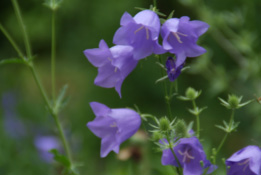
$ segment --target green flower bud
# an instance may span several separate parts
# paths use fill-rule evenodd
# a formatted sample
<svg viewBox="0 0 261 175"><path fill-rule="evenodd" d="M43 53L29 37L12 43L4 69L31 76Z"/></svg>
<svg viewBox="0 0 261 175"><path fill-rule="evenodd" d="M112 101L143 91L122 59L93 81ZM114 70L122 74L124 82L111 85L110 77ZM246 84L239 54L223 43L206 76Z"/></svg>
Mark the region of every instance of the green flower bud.
<svg viewBox="0 0 261 175"><path fill-rule="evenodd" d="M187 89L185 93L186 97L190 99L195 99L196 97L196 90L194 88L190 87L188 88Z"/></svg>
<svg viewBox="0 0 261 175"><path fill-rule="evenodd" d="M238 97L235 95L229 95L228 98L228 102L230 106L230 108L234 109L238 108L239 105L241 101L242 97Z"/></svg>
<svg viewBox="0 0 261 175"><path fill-rule="evenodd" d="M175 129L175 133L178 137L182 137L182 138L186 137L190 137L189 136L187 129L187 126L184 120L178 120L174 128Z"/></svg>
<svg viewBox="0 0 261 175"><path fill-rule="evenodd" d="M161 119L160 117L159 124L160 131L161 131L165 132L170 130L171 129L170 122L168 119L169 118L163 117Z"/></svg>
<svg viewBox="0 0 261 175"><path fill-rule="evenodd" d="M154 141L158 141L163 138L163 135L159 132L153 132L151 139Z"/></svg>

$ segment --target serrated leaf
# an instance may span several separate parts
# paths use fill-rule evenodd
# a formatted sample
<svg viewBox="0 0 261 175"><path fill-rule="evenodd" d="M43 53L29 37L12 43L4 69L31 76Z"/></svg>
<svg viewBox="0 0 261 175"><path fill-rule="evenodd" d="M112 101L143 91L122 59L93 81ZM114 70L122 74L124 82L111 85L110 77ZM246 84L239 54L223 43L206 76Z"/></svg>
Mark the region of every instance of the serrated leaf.
<svg viewBox="0 0 261 175"><path fill-rule="evenodd" d="M50 149L52 150L48 151L54 155L54 160L62 164L64 167L69 168L70 168L71 165L69 160L65 156L60 154L56 149Z"/></svg>
<svg viewBox="0 0 261 175"><path fill-rule="evenodd" d="M9 64L25 64L25 61L21 59L17 58L12 58L10 59L5 59L0 61L0 65Z"/></svg>
<svg viewBox="0 0 261 175"><path fill-rule="evenodd" d="M168 79L168 75L167 75L163 77L162 77L155 81L155 85L156 84L165 80Z"/></svg>

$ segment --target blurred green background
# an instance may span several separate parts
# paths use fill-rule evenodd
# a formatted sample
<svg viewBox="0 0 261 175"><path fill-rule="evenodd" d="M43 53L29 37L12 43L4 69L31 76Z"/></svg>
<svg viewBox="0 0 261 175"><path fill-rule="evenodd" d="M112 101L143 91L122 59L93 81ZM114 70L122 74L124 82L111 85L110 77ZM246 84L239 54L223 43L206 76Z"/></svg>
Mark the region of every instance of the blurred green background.
<svg viewBox="0 0 261 175"><path fill-rule="evenodd" d="M125 80L122 87L122 100L114 90L97 87L93 83L98 71L87 60L83 54L84 49L97 48L99 41L103 38L111 47L114 33L119 28L121 15L126 11L134 16L138 11L135 7L148 8L154 2L147 0L99 0L91 1L76 0L72 1L64 0L56 14L57 28L57 60L56 64L57 86L59 90L65 83L69 85L67 94L69 98L68 104L62 112L60 117L71 146L75 162L82 164L79 168L80 173L86 175L107 175L140 174L146 175L173 174L171 167L162 166L160 162L161 153L155 151L155 145L146 139L129 139L120 148L128 148L131 144L133 157L125 161L119 160L116 154L111 153L105 158L100 158L100 139L94 136L86 127L86 123L94 119L94 115L89 106L89 102L96 101L103 103L112 108L129 107L134 108L135 103L143 113L150 113L160 117L167 114L162 83L155 84L156 80L161 77L160 68L155 64L156 59L152 56L139 62L138 66ZM191 86L198 90L202 90L202 94L196 103L201 107L209 106L201 115L202 137L202 143L209 156L212 148L217 146L225 133L215 127L215 125L229 119L230 111L221 106L217 97L226 99L228 94L234 93L239 96L244 95L243 101L252 99L261 96L261 54L260 50L261 44L261 14L259 10L261 6L261 0L205 0L182 0L176 1L162 0L157 2L160 12L168 14L175 9L174 17L188 16L193 20L201 20L210 24L210 30L199 39L199 44L205 47L209 52L197 58L187 58L187 65L192 67L178 77L179 93L183 95L187 87ZM42 98L30 71L25 65L10 65L0 66L0 175L34 175L59 174L61 170L60 166L52 162L43 161L34 143L36 138L40 136L57 136L54 120L47 112ZM43 5L43 1L35 0L20 1L19 2L22 13L30 38L31 44L35 58L34 62L41 80L49 95L51 95L51 70L50 66L51 32L51 11ZM227 158L234 152L248 145L261 145L261 105L257 103L253 103L235 112L235 120L241 122L237 131L230 135L219 158ZM0 22L19 44L20 48L24 50L22 33L18 23L10 0L1 0L0 5ZM174 115L189 122L194 120L193 116L187 110L192 104L174 98L171 104ZM3 59L14 58L18 56L4 35L0 33L0 61ZM219 161L219 172L226 167Z"/></svg>

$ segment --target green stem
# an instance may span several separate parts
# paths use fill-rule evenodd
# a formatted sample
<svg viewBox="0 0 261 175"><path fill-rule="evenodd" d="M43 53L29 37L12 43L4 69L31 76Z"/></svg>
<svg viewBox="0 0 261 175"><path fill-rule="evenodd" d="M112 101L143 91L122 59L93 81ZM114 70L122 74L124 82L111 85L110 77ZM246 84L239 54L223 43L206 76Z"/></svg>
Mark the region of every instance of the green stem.
<svg viewBox="0 0 261 175"><path fill-rule="evenodd" d="M169 115L169 119L172 120L173 118L172 119L172 114L170 102L170 95L168 93L166 80L165 82L164 80L163 85L164 83L164 88L165 100L167 107L167 108ZM163 78L164 74L163 69L161 69L161 75ZM160 62L162 65L162 60L160 56L159 57Z"/></svg>
<svg viewBox="0 0 261 175"><path fill-rule="evenodd" d="M169 144L169 147L174 157L176 162L177 162L178 166L177 168L176 166L176 170L178 174L179 175L183 175L183 173L181 167L182 167L174 151L172 143L170 140L169 136L167 134L167 140Z"/></svg>
<svg viewBox="0 0 261 175"><path fill-rule="evenodd" d="M18 53L19 57L20 57L24 60L25 60L24 55L16 43L10 35L0 23L0 29L9 41L16 51Z"/></svg>
<svg viewBox="0 0 261 175"><path fill-rule="evenodd" d="M52 41L51 45L52 43L51 58L51 68L52 84L52 96L54 102L56 98L56 92L55 77L55 62L56 50L55 29L55 12L53 9L52 14Z"/></svg>
<svg viewBox="0 0 261 175"><path fill-rule="evenodd" d="M12 0L12 1L14 7L15 13L17 17L19 23L23 33L24 40L27 56L28 59L32 59L32 53L30 44L28 36L26 29L26 25L25 27L22 17L17 0Z"/></svg>
<svg viewBox="0 0 261 175"><path fill-rule="evenodd" d="M216 161L216 157L219 152L224 144L228 136L228 134L232 131L230 130L230 132L226 132L226 133L223 138L219 145L217 150L216 151L215 155L214 156L214 164ZM234 115L235 109L232 109L231 116L230 115L229 129L231 129L232 125L233 125Z"/></svg>
<svg viewBox="0 0 261 175"><path fill-rule="evenodd" d="M41 93L42 97L43 97L46 104L50 113L52 114L52 107L47 96L45 91L41 83L35 70L35 68L32 62L29 64L29 66L31 71L38 87Z"/></svg>
<svg viewBox="0 0 261 175"><path fill-rule="evenodd" d="M197 133L196 133L199 140L200 136L200 123L199 114L194 115L196 116L196 121L197 129ZM197 107L196 104L195 100L192 100L192 102L194 110L195 111Z"/></svg>
<svg viewBox="0 0 261 175"><path fill-rule="evenodd" d="M64 131L62 127L57 114L54 114L52 115L55 120L56 124L57 125L61 140L62 140L63 145L65 149L66 154L68 157L68 159L72 165L72 158L70 148L64 133Z"/></svg>
<svg viewBox="0 0 261 175"><path fill-rule="evenodd" d="M27 60L28 66L29 66L35 80L39 89L40 89L41 95L42 95L47 106L51 114L54 119L56 124L59 131L60 137L61 139L67 155L71 165L72 163L72 159L68 143L65 136L63 129L60 122L58 118L58 114L54 111L54 109L51 104L41 83L35 70L35 68L32 61L32 53L30 45L29 40L25 26L23 22L21 14L19 8L19 4L18 6L17 0L12 0L13 5L15 10L16 15L21 26L23 33L25 46L26 48L27 56L29 60Z"/></svg>

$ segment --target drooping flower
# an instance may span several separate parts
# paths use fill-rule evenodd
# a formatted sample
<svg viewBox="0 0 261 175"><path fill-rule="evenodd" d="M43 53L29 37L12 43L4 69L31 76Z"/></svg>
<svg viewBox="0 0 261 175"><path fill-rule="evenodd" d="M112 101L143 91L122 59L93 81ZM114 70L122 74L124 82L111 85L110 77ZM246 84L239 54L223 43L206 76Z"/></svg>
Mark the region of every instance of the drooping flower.
<svg viewBox="0 0 261 175"><path fill-rule="evenodd" d="M99 44L99 48L91 49L86 49L84 52L85 55L91 64L92 64L96 67L98 67L98 74L94 82L94 84L102 87L109 88L115 87L115 89L118 93L121 98L121 87L124 80L131 72L136 66L138 62L138 61L133 59L133 49L131 46L127 46L117 45L110 48L109 48L104 40L101 40Z"/></svg>
<svg viewBox="0 0 261 175"><path fill-rule="evenodd" d="M206 50L202 47L197 45L197 41L199 37L200 36L206 32L209 27L210 26L206 23L201 21L196 20L190 21L189 17L184 16L179 19L177 18L173 18L166 20L164 24L162 26L161 33L163 40L163 48L171 53L176 54L177 58L177 62L176 63L177 67L178 67L185 62L186 57L196 57L206 52Z"/></svg>
<svg viewBox="0 0 261 175"><path fill-rule="evenodd" d="M196 137L192 137L188 138L182 138L178 141L176 146L173 149L181 166L183 169L183 174L186 175L201 175L206 169L208 174L215 170L215 166L211 164L209 160L207 160L206 155L204 151L202 146L199 141ZM170 149L164 149L163 152L161 161L163 165L172 165L176 167L179 167L179 165L175 158ZM201 162L203 163L203 167L202 168Z"/></svg>
<svg viewBox="0 0 261 175"><path fill-rule="evenodd" d="M53 154L49 152L52 149L58 149L58 151L61 147L61 146L57 138L53 136L37 136L34 141L34 143L39 152L41 159L48 163L52 162L53 158Z"/></svg>
<svg viewBox="0 0 261 175"><path fill-rule="evenodd" d="M176 60L175 61L172 57L168 57L167 62L166 60L166 65L168 77L170 81L174 81L180 74L181 72L182 67L183 69L183 64L181 64L181 65L177 67Z"/></svg>
<svg viewBox="0 0 261 175"><path fill-rule="evenodd" d="M96 117L93 121L87 123L87 127L98 137L102 139L101 143L101 147L100 156L105 158L109 152L113 151L118 154L119 150L120 144L129 138L137 132L140 126L141 122L141 118L139 114L134 111L130 109L123 108L111 109L105 105L97 102L91 102L90 105Z"/></svg>
<svg viewBox="0 0 261 175"><path fill-rule="evenodd" d="M237 175L241 174L252 175L260 175L261 173L261 149L257 146L250 145L240 150L235 153L229 158L226 161L226 165L229 166L228 171L228 175Z"/></svg>
<svg viewBox="0 0 261 175"><path fill-rule="evenodd" d="M133 18L129 13L125 12L122 17L120 22L121 26L116 32L114 36L113 41L114 44L125 45L129 45L133 47L134 48L133 52L134 56L134 59L138 60L146 57L154 53L155 54L161 54L165 52L165 50L158 43L158 38L160 31L160 21L158 15L154 12L150 10L143 10L135 15Z"/></svg>

